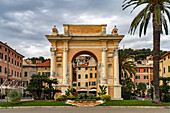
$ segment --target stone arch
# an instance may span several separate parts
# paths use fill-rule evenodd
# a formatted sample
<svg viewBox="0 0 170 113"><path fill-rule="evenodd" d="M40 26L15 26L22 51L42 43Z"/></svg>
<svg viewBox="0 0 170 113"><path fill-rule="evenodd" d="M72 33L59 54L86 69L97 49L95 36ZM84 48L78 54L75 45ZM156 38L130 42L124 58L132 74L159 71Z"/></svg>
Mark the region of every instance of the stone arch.
<svg viewBox="0 0 170 113"><path fill-rule="evenodd" d="M78 52L71 58L71 62L73 62L73 60L77 57L82 54L86 54L89 55L94 58L97 63L98 61L98 59L94 53L89 51L80 51Z"/></svg>

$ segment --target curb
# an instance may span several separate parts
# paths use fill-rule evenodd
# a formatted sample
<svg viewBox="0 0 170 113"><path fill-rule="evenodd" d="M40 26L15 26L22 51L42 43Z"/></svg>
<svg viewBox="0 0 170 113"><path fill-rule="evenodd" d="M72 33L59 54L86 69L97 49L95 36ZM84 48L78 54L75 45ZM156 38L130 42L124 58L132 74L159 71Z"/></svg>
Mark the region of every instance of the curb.
<svg viewBox="0 0 170 113"><path fill-rule="evenodd" d="M21 106L19 107L0 107L0 109L21 109L36 108L65 108L68 107L66 108L76 107L80 107L78 106ZM170 109L170 106L159 106L161 107L157 106L159 107L153 106L91 106L94 107L100 107L104 108L102 107L111 108L146 108L146 109L150 108L155 109L155 108L160 109ZM89 107L87 106L80 106L83 107Z"/></svg>

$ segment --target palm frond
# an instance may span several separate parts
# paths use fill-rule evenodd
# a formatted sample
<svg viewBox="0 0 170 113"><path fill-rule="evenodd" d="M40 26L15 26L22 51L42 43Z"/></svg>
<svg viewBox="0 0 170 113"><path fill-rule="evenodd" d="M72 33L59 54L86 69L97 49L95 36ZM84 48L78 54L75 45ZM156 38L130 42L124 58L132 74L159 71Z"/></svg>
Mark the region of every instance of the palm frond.
<svg viewBox="0 0 170 113"><path fill-rule="evenodd" d="M168 29L167 22L163 14L162 17L162 22L165 32L166 35L168 35Z"/></svg>

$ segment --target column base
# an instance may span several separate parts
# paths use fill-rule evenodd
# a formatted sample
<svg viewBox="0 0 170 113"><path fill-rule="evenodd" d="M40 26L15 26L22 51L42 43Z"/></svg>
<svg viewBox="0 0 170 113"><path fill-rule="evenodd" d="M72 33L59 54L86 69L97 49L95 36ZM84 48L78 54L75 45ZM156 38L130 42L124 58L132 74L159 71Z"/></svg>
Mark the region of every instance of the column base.
<svg viewBox="0 0 170 113"><path fill-rule="evenodd" d="M114 89L114 98L112 99L121 100L122 100L121 95L121 85L119 84L115 84L113 85Z"/></svg>
<svg viewBox="0 0 170 113"><path fill-rule="evenodd" d="M67 84L62 84L61 87L61 95L65 95L65 91L69 88L69 85Z"/></svg>

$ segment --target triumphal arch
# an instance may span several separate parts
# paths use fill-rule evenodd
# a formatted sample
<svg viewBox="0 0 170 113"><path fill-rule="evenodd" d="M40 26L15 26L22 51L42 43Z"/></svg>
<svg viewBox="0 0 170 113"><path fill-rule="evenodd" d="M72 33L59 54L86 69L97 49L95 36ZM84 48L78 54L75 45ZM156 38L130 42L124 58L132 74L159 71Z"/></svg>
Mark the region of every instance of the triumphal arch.
<svg viewBox="0 0 170 113"><path fill-rule="evenodd" d="M106 34L106 29L107 25L106 24L96 25L73 25L65 24L63 25L64 29L64 33L63 34L59 34L57 29L55 25L53 29L52 30L52 34L50 35L45 35L51 44L51 49L50 47L51 55L51 73L50 75L51 79L57 78L59 82L55 87L58 89L61 89L62 93L60 94L65 94L65 92L68 88L72 88L76 87L77 89L75 90L89 91L87 90L96 91L96 95L100 90L99 85L103 85L107 86L107 94L111 96L112 99L121 99L121 86L119 82L119 60L118 56L119 42L123 39L124 35L118 35L118 29L114 26L111 34ZM80 55L85 54L89 55L94 58L96 62L97 76L97 83L94 84L98 87L91 89L82 88L79 86L73 86L73 63L73 59ZM88 83L87 86L85 87L88 87Z"/></svg>

